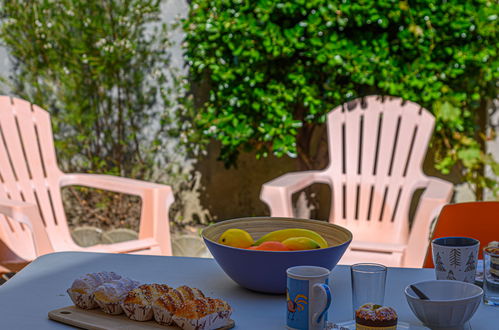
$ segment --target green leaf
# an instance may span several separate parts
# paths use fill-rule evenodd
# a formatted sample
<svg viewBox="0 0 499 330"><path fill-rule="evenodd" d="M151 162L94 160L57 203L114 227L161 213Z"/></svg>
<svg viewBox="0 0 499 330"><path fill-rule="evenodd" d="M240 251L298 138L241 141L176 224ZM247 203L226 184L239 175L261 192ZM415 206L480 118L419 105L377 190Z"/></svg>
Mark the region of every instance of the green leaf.
<svg viewBox="0 0 499 330"><path fill-rule="evenodd" d="M468 149L463 149L459 150L457 154L459 159L462 160L463 164L467 167L472 168L476 166L480 163L481 157L481 152L479 149L473 148L466 148Z"/></svg>

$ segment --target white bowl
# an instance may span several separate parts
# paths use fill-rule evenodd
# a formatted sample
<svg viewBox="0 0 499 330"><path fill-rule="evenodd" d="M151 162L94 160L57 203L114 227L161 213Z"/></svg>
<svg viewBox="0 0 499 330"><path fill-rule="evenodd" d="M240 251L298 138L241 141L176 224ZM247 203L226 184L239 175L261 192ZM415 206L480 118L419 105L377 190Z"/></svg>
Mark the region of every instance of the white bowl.
<svg viewBox="0 0 499 330"><path fill-rule="evenodd" d="M432 329L440 329L459 328L464 326L467 321L469 321L478 308L483 296L483 290L476 285L459 281L441 280L432 280L412 284L428 296L430 300L423 300L418 297L408 285L405 289L405 295L408 303L411 309L421 322Z"/></svg>

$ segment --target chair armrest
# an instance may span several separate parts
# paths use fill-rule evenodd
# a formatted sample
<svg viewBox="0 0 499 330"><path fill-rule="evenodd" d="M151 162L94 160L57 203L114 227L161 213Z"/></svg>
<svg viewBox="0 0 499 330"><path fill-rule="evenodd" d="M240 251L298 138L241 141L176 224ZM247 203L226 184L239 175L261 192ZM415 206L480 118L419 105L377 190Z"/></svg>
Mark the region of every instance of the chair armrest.
<svg viewBox="0 0 499 330"><path fill-rule="evenodd" d="M430 228L432 220L436 218L440 212L443 206L451 200L453 192L453 185L446 181L436 178L430 178L426 189L422 196L417 210L415 216L409 238L407 250L404 262L404 266L409 267L422 267L430 239Z"/></svg>
<svg viewBox="0 0 499 330"><path fill-rule="evenodd" d="M62 174L60 181L60 186L62 187L72 185L77 185L100 189L115 192L135 195L143 197L146 191L161 189L172 191L170 187L166 185L158 184L140 180L132 179L109 175L93 174L85 174L75 173L73 174Z"/></svg>
<svg viewBox="0 0 499 330"><path fill-rule="evenodd" d="M42 219L41 218L38 207L34 204L2 198L0 198L0 213L14 220L27 226L31 230L34 244L37 256L54 252L54 250L51 244Z"/></svg>
<svg viewBox="0 0 499 330"><path fill-rule="evenodd" d="M389 243L378 243L358 241L352 241L348 248L348 249L352 250L356 250L373 252L377 252L394 253L392 252L404 253L407 247L405 244Z"/></svg>
<svg viewBox="0 0 499 330"><path fill-rule="evenodd" d="M261 191L260 198L263 201L269 206L272 217L293 217L293 214L291 202L291 195L296 192L310 185L315 182L322 182L319 175L323 172L315 171L304 171L302 172L295 172L286 174L279 177L264 184Z"/></svg>
<svg viewBox="0 0 499 330"><path fill-rule="evenodd" d="M163 254L167 255L171 255L171 246L168 211L171 205L174 201L174 195L170 186L132 179L108 175L92 174L64 174L60 180L60 186L78 185L116 192L140 196L142 200L141 216L139 234L139 239L144 239L153 237L158 243Z"/></svg>

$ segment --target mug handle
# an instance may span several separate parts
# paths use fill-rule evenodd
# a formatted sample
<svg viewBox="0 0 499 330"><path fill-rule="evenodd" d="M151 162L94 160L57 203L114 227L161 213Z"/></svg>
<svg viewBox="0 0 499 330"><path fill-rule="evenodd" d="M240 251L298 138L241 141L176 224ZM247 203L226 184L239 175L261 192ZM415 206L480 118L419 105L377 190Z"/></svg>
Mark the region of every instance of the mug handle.
<svg viewBox="0 0 499 330"><path fill-rule="evenodd" d="M322 284L315 284L313 287L314 292L314 296L322 296L316 298L320 303L319 308L313 308L320 311L318 312L313 312L313 323L320 324L330 306L332 301L332 297L330 287L326 284L320 283Z"/></svg>

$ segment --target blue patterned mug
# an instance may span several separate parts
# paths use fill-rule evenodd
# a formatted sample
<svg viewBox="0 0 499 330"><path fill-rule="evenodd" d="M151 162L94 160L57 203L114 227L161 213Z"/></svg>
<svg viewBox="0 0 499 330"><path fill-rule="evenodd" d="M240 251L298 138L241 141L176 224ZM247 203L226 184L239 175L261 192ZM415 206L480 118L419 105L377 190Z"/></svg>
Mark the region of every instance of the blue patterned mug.
<svg viewBox="0 0 499 330"><path fill-rule="evenodd" d="M443 237L432 240L432 254L437 280L457 280L474 284L480 243L479 241L473 238L463 237Z"/></svg>
<svg viewBox="0 0 499 330"><path fill-rule="evenodd" d="M287 287L286 291L287 299L287 325L288 329L299 330L320 330L325 329L327 318L327 312L330 306L332 298L330 289L328 282L330 271L326 268L314 266L295 266L287 269Z"/></svg>

